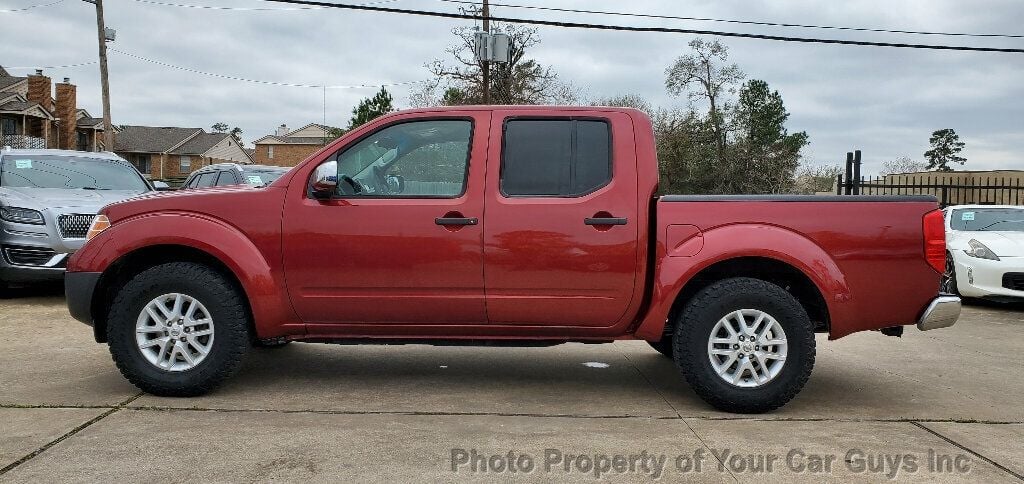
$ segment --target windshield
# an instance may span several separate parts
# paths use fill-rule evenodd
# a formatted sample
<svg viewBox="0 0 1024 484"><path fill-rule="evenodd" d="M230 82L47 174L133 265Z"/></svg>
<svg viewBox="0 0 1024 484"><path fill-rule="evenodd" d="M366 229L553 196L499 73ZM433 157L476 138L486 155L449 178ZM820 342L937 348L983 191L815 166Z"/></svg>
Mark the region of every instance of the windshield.
<svg viewBox="0 0 1024 484"><path fill-rule="evenodd" d="M950 221L951 229L959 231L1005 231L1024 232L1024 209L1010 208L978 208L974 209L961 209L953 210Z"/></svg>
<svg viewBox="0 0 1024 484"><path fill-rule="evenodd" d="M135 170L125 163L112 160L66 156L26 155L4 155L0 170L0 186L69 189L114 190L128 190L141 192L148 191L149 187Z"/></svg>
<svg viewBox="0 0 1024 484"><path fill-rule="evenodd" d="M267 186L285 174L289 170L285 169L278 170L252 169L243 168L243 176L245 183L258 187Z"/></svg>

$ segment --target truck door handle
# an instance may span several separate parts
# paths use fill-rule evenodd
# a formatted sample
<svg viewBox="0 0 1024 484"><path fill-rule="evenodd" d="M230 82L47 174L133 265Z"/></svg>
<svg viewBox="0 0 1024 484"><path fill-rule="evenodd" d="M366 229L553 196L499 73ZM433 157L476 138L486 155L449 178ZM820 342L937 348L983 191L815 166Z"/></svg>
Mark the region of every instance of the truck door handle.
<svg viewBox="0 0 1024 484"><path fill-rule="evenodd" d="M618 225L627 225L627 218L613 217L592 217L590 218L585 218L584 221L585 225L595 226Z"/></svg>
<svg viewBox="0 0 1024 484"><path fill-rule="evenodd" d="M479 222L477 218L458 217L440 217L435 219L435 223L438 225L447 226L454 226L475 225Z"/></svg>

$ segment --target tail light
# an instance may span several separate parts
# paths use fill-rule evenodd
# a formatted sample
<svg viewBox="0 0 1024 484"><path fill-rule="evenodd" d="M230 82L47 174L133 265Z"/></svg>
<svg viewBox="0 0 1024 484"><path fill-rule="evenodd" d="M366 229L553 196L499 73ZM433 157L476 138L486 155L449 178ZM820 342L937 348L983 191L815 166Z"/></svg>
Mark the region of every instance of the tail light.
<svg viewBox="0 0 1024 484"><path fill-rule="evenodd" d="M943 212L935 210L925 215L923 219L924 245L925 257L927 261L937 272L941 273L945 272L946 247L945 234L945 225Z"/></svg>

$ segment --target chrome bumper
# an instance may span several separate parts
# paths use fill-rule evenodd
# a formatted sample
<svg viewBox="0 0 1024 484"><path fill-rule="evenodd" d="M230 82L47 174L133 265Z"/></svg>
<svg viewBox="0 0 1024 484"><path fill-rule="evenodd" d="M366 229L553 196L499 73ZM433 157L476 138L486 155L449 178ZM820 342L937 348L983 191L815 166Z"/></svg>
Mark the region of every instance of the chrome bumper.
<svg viewBox="0 0 1024 484"><path fill-rule="evenodd" d="M920 318L917 324L918 329L924 331L949 327L955 324L961 313L961 301L959 297L954 296L942 295L934 299L928 306Z"/></svg>

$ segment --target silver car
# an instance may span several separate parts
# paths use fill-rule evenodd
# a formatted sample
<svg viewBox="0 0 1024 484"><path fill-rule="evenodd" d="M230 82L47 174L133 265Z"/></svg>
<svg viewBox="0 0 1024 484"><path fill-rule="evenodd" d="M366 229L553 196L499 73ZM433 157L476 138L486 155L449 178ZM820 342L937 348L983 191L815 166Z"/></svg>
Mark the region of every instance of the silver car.
<svg viewBox="0 0 1024 484"><path fill-rule="evenodd" d="M96 153L56 150L16 150L4 147L0 152L0 259L0 286L20 285L32 282L62 279L68 256L84 244L87 232L96 213L105 205L148 192L154 189L130 163L111 153Z"/></svg>

